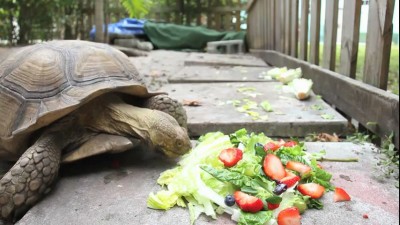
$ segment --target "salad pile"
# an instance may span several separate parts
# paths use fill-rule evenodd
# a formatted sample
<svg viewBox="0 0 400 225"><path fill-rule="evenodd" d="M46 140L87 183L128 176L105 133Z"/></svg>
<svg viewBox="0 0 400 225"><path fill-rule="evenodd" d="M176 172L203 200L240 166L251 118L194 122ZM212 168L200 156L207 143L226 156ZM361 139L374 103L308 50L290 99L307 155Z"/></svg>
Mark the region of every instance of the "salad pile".
<svg viewBox="0 0 400 225"><path fill-rule="evenodd" d="M150 193L147 202L149 208L168 210L176 205L189 208L191 224L203 213L215 219L218 214L226 213L231 214L231 219L237 221L239 225L274 225L295 225L301 223L301 213L310 208L322 209L323 205L319 199L326 191L335 190L334 201L349 201L350 197L345 190L334 186L330 183L331 175L318 164L317 159L321 158L325 153L324 151L312 154L305 151L303 144L294 140L286 141L281 140L275 141L261 133L248 133L244 128L229 135L218 132L208 133L199 138L199 143L187 154L182 157L177 166L162 173L157 182L164 188L156 193Z"/></svg>

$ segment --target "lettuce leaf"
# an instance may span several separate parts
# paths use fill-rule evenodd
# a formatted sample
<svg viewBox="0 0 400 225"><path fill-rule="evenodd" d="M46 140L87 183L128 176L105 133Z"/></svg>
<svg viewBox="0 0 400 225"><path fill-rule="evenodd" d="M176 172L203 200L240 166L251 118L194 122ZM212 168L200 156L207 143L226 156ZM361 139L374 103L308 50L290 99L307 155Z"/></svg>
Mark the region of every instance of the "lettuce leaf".
<svg viewBox="0 0 400 225"><path fill-rule="evenodd" d="M263 225L272 219L273 215L272 211L260 211L256 213L250 213L242 212L238 222L238 225Z"/></svg>

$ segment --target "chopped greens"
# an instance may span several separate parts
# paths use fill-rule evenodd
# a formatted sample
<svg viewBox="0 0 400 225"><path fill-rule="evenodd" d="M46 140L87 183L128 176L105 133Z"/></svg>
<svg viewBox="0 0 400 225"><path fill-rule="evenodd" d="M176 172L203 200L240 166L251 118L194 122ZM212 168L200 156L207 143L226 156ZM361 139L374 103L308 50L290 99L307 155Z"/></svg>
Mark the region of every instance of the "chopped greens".
<svg viewBox="0 0 400 225"><path fill-rule="evenodd" d="M167 210L175 206L187 207L190 214L191 225L202 213L216 220L218 214L227 213L231 215L231 219L238 222L238 225L257 225L276 224L276 219L279 212L290 207L297 207L302 214L308 208L322 209L323 205L318 199L313 199L296 191L296 184L314 182L329 190L335 190L330 182L332 175L319 167L316 161L324 155L324 151L312 154L305 151L303 143L295 141L275 141L261 133L249 133L244 128L228 135L218 132L208 133L200 137L196 146L179 161L177 166L162 173L157 182L164 188L156 193L150 193L147 202L148 208ZM311 172L302 175L298 182L279 195L274 191L279 181L270 179L265 172L264 158L268 154L275 154L284 167L288 161L295 161L311 167ZM237 192L242 192L262 200L264 208L256 212L247 212L239 205L227 206L224 198ZM243 157L233 167L226 167L219 159L220 152L228 148L236 148L243 152ZM276 150L265 150L264 145L273 142L281 146ZM277 204L276 208L270 210L268 204ZM292 171L289 176L297 176L298 172Z"/></svg>

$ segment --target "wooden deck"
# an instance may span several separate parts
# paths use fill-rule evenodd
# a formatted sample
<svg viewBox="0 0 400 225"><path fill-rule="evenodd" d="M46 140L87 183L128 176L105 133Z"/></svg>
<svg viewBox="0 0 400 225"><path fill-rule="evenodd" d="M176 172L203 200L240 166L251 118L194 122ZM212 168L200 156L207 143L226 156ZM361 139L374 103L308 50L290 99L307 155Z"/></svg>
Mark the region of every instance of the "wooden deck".
<svg viewBox="0 0 400 225"><path fill-rule="evenodd" d="M272 68L266 64L259 66L249 63L255 57L243 55L236 57L241 64L225 62L230 61L224 55L212 56L196 53L155 51L145 57L130 58L152 90L164 90L181 102L201 104L197 106L185 106L188 114L188 129L193 138L210 131L221 131L228 133L243 127L256 132L265 132L268 136L299 137L312 133L324 132L341 134L346 131L347 120L319 97L314 94L307 101L299 101L278 82L265 78L263 72ZM19 221L16 225L41 224L45 225L56 224L64 225L75 224L103 224L186 225L190 222L188 209L176 207L167 211L153 210L146 207L146 200L150 192L161 190L156 181L161 172L176 166L176 161L169 161L154 155L148 155L148 149L139 148L120 154L95 156L72 164L63 165L60 174L60 179L54 190L35 206ZM308 142L305 145L310 153L326 149L327 157L336 159L357 158L359 162L322 162L322 166L333 175L332 183L347 190L353 199L349 202L333 203L333 192L326 193L321 200L324 204L324 210L308 210L302 216L302 224L307 225L321 224L330 225L365 224L369 225L384 224L399 225L399 192L395 186L396 180L392 179L378 180L379 173L374 169L379 157L377 149L371 144L356 144L345 142L334 143ZM202 215L195 225L230 225L237 224L227 215L221 215L215 220ZM255 113L237 110L246 102L258 106L250 110ZM270 113L258 107L262 101L268 101L273 109ZM200 60L194 65L186 61L194 58ZM114 161L120 165L119 169L112 168ZM368 220L362 215L368 215Z"/></svg>
<svg viewBox="0 0 400 225"><path fill-rule="evenodd" d="M313 94L310 98L304 101L297 100L293 93L288 92L286 87L280 83L267 76L267 71L272 68L259 58L249 55L230 55L161 51L155 51L148 57L141 57L131 58L141 74L152 79L148 82L164 80L162 85L158 85L153 89L164 91L181 102L186 103L193 101L199 102L200 106L185 106L188 114L188 129L191 137L197 137L207 132L215 131L232 132L243 127L253 132L263 132L269 136L290 137L303 137L309 134L323 132L340 134L346 134L347 120L319 97ZM267 112L260 106L266 100L272 107L272 112ZM249 104L253 105L250 110L243 111Z"/></svg>

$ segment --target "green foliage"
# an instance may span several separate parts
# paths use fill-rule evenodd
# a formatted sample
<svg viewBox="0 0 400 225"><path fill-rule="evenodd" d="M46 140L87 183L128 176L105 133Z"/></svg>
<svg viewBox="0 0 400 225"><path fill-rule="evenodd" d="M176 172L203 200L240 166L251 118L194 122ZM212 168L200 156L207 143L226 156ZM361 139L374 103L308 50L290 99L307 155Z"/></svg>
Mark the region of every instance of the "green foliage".
<svg viewBox="0 0 400 225"><path fill-rule="evenodd" d="M346 141L352 142L358 144L369 142L373 142L371 141L376 137L373 137L369 134L368 134L361 132L356 132L352 134L351 134L346 137Z"/></svg>
<svg viewBox="0 0 400 225"><path fill-rule="evenodd" d="M130 17L135 18L140 18L144 16L144 15L148 13L148 11L152 5L152 1L148 0L120 0L121 3L125 9L129 14Z"/></svg>
<svg viewBox="0 0 400 225"><path fill-rule="evenodd" d="M395 149L395 145L393 143L393 134L391 134L382 141L382 144L380 149L379 147L380 158L379 156L379 161L377 164L377 169L379 169L383 174L384 178L389 178L393 177L397 180L396 187L399 188L399 152Z"/></svg>

